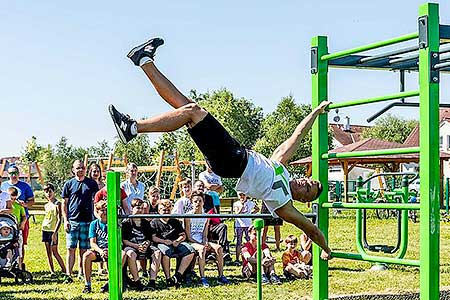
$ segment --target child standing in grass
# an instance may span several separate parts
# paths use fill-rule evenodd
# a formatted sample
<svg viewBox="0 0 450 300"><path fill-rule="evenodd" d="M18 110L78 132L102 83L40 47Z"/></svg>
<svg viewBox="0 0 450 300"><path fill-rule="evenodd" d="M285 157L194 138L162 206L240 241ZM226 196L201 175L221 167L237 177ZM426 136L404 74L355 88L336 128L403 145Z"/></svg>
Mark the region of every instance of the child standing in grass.
<svg viewBox="0 0 450 300"><path fill-rule="evenodd" d="M309 251L305 250L301 252L296 249L297 243L298 243L297 238L293 235L289 235L285 240L286 245L287 249L282 256L283 268L285 277L289 279L296 279L294 278L303 279L308 279L312 275L312 271L311 266L307 265L311 259L311 254Z"/></svg>
<svg viewBox="0 0 450 300"><path fill-rule="evenodd" d="M64 262L58 251L58 231L60 227L62 214L61 209L61 202L55 198L54 186L50 183L45 185L43 190L48 201L48 203L44 205L45 215L42 224L42 241L45 245L48 262L52 277L55 273L53 262L53 255L58 263L62 271L65 275L66 271Z"/></svg>
<svg viewBox="0 0 450 300"><path fill-rule="evenodd" d="M249 240L248 228L252 225L252 220L249 218L235 218L235 226L236 248L236 263L239 263L239 258L241 253L242 241L243 237L245 237L247 243ZM238 193L239 201L236 201L233 205L233 212L236 214L249 214L256 213L260 210L253 201L249 199L244 193L240 192Z"/></svg>
<svg viewBox="0 0 450 300"><path fill-rule="evenodd" d="M10 196L10 197L12 204L12 210L11 214L16 218L18 225L19 233L19 237L18 241L19 245L19 268L24 270L23 265L23 233L22 233L26 223L27 219L25 211L25 208L17 202L17 200L19 196L19 189L13 186L12 186L7 189L7 191Z"/></svg>

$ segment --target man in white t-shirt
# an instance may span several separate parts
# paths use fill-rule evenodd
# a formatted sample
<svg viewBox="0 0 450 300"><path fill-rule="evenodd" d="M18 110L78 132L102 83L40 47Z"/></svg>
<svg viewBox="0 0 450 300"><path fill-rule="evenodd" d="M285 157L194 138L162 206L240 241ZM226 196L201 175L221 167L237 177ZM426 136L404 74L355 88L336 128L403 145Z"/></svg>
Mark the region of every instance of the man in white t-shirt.
<svg viewBox="0 0 450 300"><path fill-rule="evenodd" d="M321 257L325 259L330 259L331 250L328 246L323 233L309 220L294 207L291 200L296 200L302 202L311 202L319 196L322 190L322 183L307 178L291 179L289 174L284 165L292 158L300 143L312 126L316 117L323 113L330 102L324 101L317 107L297 126L292 135L277 148L269 159L258 153L247 149L239 144L214 117L196 103L185 96L159 71L153 62L156 49L165 42L159 38L154 38L134 48L129 52L128 56L136 66L140 66L162 98L175 109L148 119L135 120L117 110L113 105L109 105L109 111L119 136L125 144L136 137L138 133L159 132L168 132L176 130L186 125L188 132L205 157L212 171L223 178L239 178L236 190L244 193L251 197L263 200L274 217L277 216L293 224L302 230L318 245L323 249Z"/></svg>

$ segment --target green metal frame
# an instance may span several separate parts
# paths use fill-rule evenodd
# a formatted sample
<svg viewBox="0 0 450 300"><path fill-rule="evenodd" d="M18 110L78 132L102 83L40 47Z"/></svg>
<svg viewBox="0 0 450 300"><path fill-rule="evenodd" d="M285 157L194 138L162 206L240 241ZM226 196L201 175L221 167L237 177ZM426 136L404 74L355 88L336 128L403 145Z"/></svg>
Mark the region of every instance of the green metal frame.
<svg viewBox="0 0 450 300"><path fill-rule="evenodd" d="M326 189L318 200L318 226L327 238L329 229L329 208L342 208L357 209L357 228L361 227L361 209L368 208L386 208L402 210L402 218L406 220L401 230L407 234L407 215L405 210L420 209L420 260L403 259L406 252L406 242L402 241L401 250L397 257L383 257L367 255L357 236L357 244L358 254L349 253L333 252L332 257L339 258L415 266L420 267L420 300L439 299L439 237L440 233L439 222L439 128L439 74L432 74L433 63L436 59L440 41L438 4L427 3L420 6L419 11L419 18L426 18L428 31L426 35L426 43L419 43L419 90L371 98L347 101L330 104L329 109L360 105L407 97L420 96L420 146L406 149L384 149L373 151L342 153L328 153L327 134L328 121L326 114L321 115L313 126L312 163L312 174L313 178L322 182L327 182L328 170L328 159L408 153L419 153L420 161L420 174L421 182L420 191L421 199L420 204L413 204L407 203L407 197L403 199L403 203L328 203ZM323 101L328 100L328 61L334 59L369 50L399 43L405 41L423 37L423 32L417 32L351 49L329 54L327 46L327 37L319 36L312 38L311 46L312 60L312 106L316 107ZM320 250L318 246L314 246L313 291L313 300L328 300L329 285L328 280L328 263L320 259Z"/></svg>

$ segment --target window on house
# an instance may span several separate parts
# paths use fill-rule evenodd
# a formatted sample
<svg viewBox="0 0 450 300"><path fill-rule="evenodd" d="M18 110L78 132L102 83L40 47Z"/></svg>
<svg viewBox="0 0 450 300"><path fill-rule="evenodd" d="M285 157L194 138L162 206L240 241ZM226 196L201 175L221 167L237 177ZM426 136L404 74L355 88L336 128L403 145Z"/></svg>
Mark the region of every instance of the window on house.
<svg viewBox="0 0 450 300"><path fill-rule="evenodd" d="M450 149L450 135L448 135L447 138L447 149Z"/></svg>
<svg viewBox="0 0 450 300"><path fill-rule="evenodd" d="M443 136L440 136L439 142L440 146L441 148L443 144Z"/></svg>

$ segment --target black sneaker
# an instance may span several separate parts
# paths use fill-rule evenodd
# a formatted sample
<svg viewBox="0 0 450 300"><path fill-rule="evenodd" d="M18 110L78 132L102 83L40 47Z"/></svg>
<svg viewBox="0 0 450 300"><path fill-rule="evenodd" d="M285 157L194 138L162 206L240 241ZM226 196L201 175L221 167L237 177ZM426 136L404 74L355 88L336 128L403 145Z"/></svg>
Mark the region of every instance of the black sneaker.
<svg viewBox="0 0 450 300"><path fill-rule="evenodd" d="M131 281L129 284L130 288L138 291L142 291L146 288L145 287L141 282L139 278L137 281Z"/></svg>
<svg viewBox="0 0 450 300"><path fill-rule="evenodd" d="M100 289L100 290L101 293L105 293L109 291L109 285L107 281Z"/></svg>
<svg viewBox="0 0 450 300"><path fill-rule="evenodd" d="M69 283L73 283L73 280L71 276L66 274L64 274L63 277L63 283L67 284Z"/></svg>
<svg viewBox="0 0 450 300"><path fill-rule="evenodd" d="M110 114L116 129L118 133L119 137L123 143L127 143L135 137L137 136L137 126L136 121L129 116L121 113L111 104L108 108Z"/></svg>
<svg viewBox="0 0 450 300"><path fill-rule="evenodd" d="M91 286L85 285L85 286L82 292L85 293L91 293Z"/></svg>
<svg viewBox="0 0 450 300"><path fill-rule="evenodd" d="M139 66L140 59L143 57L148 57L153 61L155 55L156 49L160 46L164 44L164 40L160 38L154 38L132 49L127 55L127 57L131 59L133 63L137 66Z"/></svg>
<svg viewBox="0 0 450 300"><path fill-rule="evenodd" d="M156 281L154 280L149 280L147 285L147 289L150 290L154 291L155 289L156 291Z"/></svg>

